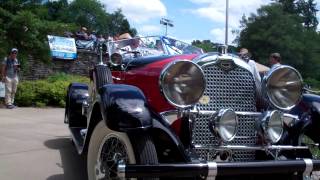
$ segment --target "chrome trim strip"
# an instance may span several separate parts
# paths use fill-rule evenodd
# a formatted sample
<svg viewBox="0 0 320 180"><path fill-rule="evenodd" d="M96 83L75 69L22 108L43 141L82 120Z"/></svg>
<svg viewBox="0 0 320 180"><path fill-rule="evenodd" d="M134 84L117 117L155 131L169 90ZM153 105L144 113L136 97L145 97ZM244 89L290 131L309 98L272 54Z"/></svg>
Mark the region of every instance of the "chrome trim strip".
<svg viewBox="0 0 320 180"><path fill-rule="evenodd" d="M193 61L198 64L203 68L210 65L215 64L219 62L219 60L229 60L233 61L236 65L245 69L249 71L252 75L254 74L251 67L244 61L237 56L235 56L231 54L225 54L213 53L209 53L204 55L197 57L199 58L195 58Z"/></svg>
<svg viewBox="0 0 320 180"><path fill-rule="evenodd" d="M216 150L252 150L287 150L304 149L308 149L308 147L306 146L300 146L282 145L278 145L260 146L250 146L234 145L216 146L208 146L198 145L194 145L195 148L198 149Z"/></svg>
<svg viewBox="0 0 320 180"><path fill-rule="evenodd" d="M189 111L191 112L189 113L193 113L198 115L202 115L209 116L217 114L220 111L209 111L201 110L193 109ZM235 113L240 116L257 116L257 117L262 115L262 113L260 112L248 112L240 111L236 111Z"/></svg>
<svg viewBox="0 0 320 180"><path fill-rule="evenodd" d="M121 163L122 164L118 164L117 169L117 175L120 179L124 179L125 177L125 171L126 165Z"/></svg>
<svg viewBox="0 0 320 180"><path fill-rule="evenodd" d="M313 168L313 163L311 159L303 159L306 165L305 171L303 172L303 176L310 176L312 172Z"/></svg>
<svg viewBox="0 0 320 180"><path fill-rule="evenodd" d="M194 107L191 111L190 109L190 113L200 115L205 115L209 116L217 114L220 111L213 111L199 110L195 108ZM235 113L240 116L254 116L258 117L262 115L264 113L258 112L252 112L240 111L236 111ZM298 116L286 113L284 113L283 116L286 117L297 119L298 119Z"/></svg>
<svg viewBox="0 0 320 180"><path fill-rule="evenodd" d="M214 180L218 173L217 163L215 162L207 162L208 168L208 173L207 180Z"/></svg>
<svg viewBox="0 0 320 180"><path fill-rule="evenodd" d="M283 116L286 117L293 118L294 119L298 119L298 117L299 116L295 115L284 113Z"/></svg>
<svg viewBox="0 0 320 180"><path fill-rule="evenodd" d="M160 114L160 115L167 123L171 125L172 124L177 120L179 115L179 111L177 110L169 110L171 111L166 111L158 113ZM169 119L171 118L173 117L171 116L177 116L173 119Z"/></svg>

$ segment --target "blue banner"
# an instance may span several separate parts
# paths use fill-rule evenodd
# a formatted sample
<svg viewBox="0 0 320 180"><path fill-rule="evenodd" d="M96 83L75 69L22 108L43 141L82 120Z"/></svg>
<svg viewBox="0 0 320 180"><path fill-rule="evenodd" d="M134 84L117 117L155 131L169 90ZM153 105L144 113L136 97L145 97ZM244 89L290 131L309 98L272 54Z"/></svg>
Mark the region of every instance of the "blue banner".
<svg viewBox="0 0 320 180"><path fill-rule="evenodd" d="M50 48L51 57L57 59L61 59L72 60L77 58L77 49L76 47L74 38L70 38L55 36L48 35L49 46Z"/></svg>

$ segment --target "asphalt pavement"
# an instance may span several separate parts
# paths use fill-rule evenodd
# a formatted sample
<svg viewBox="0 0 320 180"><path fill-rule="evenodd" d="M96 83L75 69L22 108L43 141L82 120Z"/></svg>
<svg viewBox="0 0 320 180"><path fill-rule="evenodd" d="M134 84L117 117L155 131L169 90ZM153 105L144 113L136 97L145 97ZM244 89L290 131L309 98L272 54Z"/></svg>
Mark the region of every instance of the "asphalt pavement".
<svg viewBox="0 0 320 180"><path fill-rule="evenodd" d="M63 123L64 109L58 108L46 108L42 109L34 108L18 108L9 110L9 109L0 108L0 179L3 180L85 180L87 179L85 158L78 155L70 140L70 135L66 125Z"/></svg>

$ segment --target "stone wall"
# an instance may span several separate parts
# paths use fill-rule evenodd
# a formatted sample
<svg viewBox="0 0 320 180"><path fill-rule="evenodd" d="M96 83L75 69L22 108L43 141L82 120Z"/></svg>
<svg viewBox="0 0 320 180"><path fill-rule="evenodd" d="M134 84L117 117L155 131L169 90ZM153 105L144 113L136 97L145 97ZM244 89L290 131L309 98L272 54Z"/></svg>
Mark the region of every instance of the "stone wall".
<svg viewBox="0 0 320 180"><path fill-rule="evenodd" d="M24 67L23 72L20 76L20 79L25 80L33 80L42 79L47 77L53 74L60 72L71 74L87 76L89 75L89 69L93 67L93 65L97 63L98 57L95 53L90 52L83 50L78 50L78 59L74 60L52 60L50 63L46 64L42 62L39 60L37 60L33 57L29 57L28 60L26 67Z"/></svg>

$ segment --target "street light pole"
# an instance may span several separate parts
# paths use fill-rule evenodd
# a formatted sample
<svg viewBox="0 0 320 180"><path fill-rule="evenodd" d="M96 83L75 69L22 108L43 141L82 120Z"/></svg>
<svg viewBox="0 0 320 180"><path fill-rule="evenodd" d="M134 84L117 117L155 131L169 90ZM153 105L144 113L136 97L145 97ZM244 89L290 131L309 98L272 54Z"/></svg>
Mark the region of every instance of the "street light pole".
<svg viewBox="0 0 320 180"><path fill-rule="evenodd" d="M166 29L165 34L167 37L167 28L168 26L173 27L174 26L172 21L168 19L163 18L160 20L160 24L161 24L165 25Z"/></svg>
<svg viewBox="0 0 320 180"><path fill-rule="evenodd" d="M229 0L226 0L226 15L225 30L225 45L228 46L228 14L229 4Z"/></svg>

